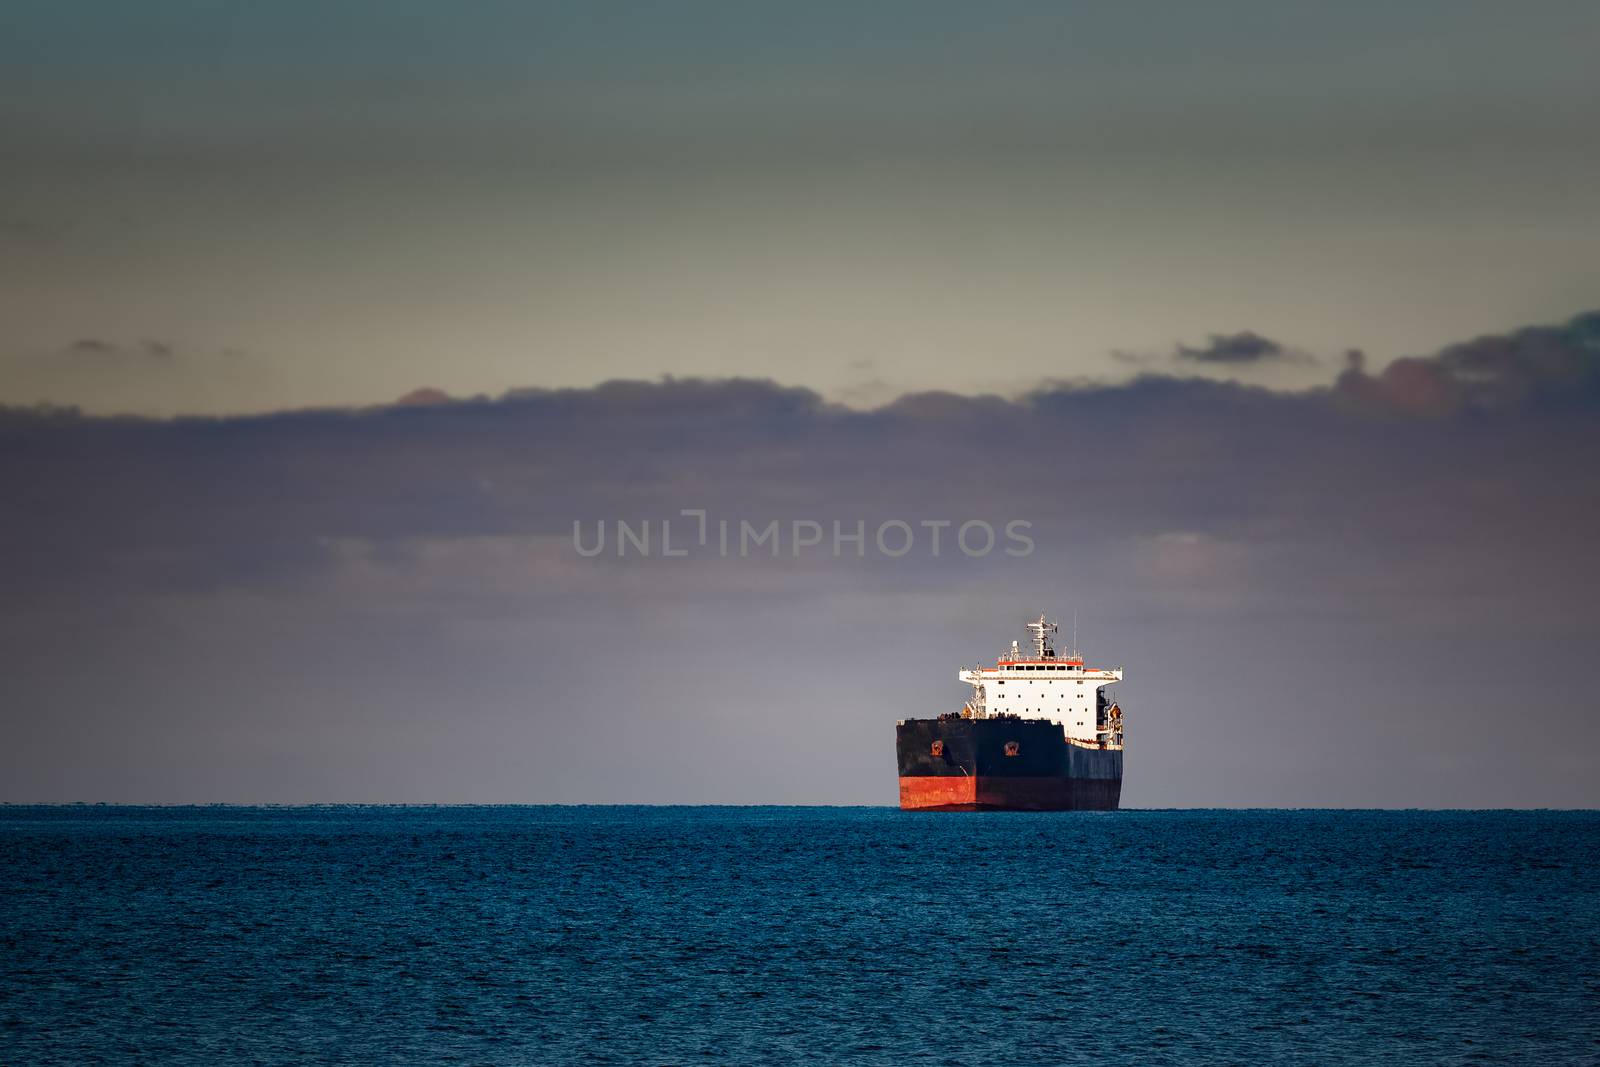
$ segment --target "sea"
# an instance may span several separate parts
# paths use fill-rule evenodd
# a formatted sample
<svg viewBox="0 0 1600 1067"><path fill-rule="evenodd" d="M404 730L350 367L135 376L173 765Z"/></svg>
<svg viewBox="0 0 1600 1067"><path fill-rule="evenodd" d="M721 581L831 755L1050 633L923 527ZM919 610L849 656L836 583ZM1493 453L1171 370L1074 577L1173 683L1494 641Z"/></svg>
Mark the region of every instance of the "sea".
<svg viewBox="0 0 1600 1067"><path fill-rule="evenodd" d="M204 807L0 806L0 1061L4 1064L1353 1064L1600 1063L1600 813L1539 811L1127 810L1109 813L910 813L877 807Z"/></svg>

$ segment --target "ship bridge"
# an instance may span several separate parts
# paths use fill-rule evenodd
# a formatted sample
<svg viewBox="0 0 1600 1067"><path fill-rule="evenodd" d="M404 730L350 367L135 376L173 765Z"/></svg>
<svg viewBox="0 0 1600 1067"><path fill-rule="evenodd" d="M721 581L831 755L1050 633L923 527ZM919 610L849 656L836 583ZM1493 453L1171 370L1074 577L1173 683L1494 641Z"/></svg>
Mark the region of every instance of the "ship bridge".
<svg viewBox="0 0 1600 1067"><path fill-rule="evenodd" d="M1098 747L1120 747L1121 743L1120 710L1108 698L1103 687L1122 680L1123 668L1089 668L1078 650L1058 655L1052 640L1058 626L1041 615L1027 625L1034 647L1024 650L1016 640L998 656L994 667L970 667L958 671L959 680L974 687L974 696L961 713L968 718L988 718L1000 715L1014 715L1027 719L1047 719L1061 725L1069 742Z"/></svg>

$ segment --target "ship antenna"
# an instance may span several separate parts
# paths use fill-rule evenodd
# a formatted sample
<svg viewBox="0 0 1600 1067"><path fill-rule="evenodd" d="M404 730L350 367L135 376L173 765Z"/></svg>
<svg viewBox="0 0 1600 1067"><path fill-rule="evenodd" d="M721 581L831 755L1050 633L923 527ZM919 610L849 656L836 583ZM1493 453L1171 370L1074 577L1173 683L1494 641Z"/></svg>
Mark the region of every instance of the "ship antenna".
<svg viewBox="0 0 1600 1067"><path fill-rule="evenodd" d="M1035 658L1042 660L1055 658L1055 652L1050 643L1048 635L1057 631L1058 627L1055 623L1049 623L1042 613L1036 621L1029 622L1026 626L1032 632L1035 645Z"/></svg>
<svg viewBox="0 0 1600 1067"><path fill-rule="evenodd" d="M1074 658L1081 658L1081 654L1078 643L1078 613L1075 607L1073 618L1073 654Z"/></svg>

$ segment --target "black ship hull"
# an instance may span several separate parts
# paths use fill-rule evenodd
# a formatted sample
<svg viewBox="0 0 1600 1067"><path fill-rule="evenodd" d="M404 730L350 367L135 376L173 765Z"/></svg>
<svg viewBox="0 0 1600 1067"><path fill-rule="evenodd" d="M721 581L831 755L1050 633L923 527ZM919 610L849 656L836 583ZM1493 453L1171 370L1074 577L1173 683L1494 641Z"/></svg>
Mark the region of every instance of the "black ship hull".
<svg viewBox="0 0 1600 1067"><path fill-rule="evenodd" d="M1050 720L1003 717L976 719L952 718L906 720L896 728L901 808L911 810L1114 810L1119 806L1123 759L1122 750L1085 747L1067 742L1061 725Z"/></svg>

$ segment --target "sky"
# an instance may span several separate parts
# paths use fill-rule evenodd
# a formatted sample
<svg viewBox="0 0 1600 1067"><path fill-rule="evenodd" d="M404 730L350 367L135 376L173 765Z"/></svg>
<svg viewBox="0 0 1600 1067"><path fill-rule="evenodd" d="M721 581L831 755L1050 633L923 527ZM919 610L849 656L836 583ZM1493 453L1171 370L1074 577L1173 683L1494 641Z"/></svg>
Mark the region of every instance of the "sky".
<svg viewBox="0 0 1600 1067"><path fill-rule="evenodd" d="M1467 337L1564 319L1590 306L1600 278L1600 69L1591 61L1600 15L1591 3L1219 4L955 3L795 4L209 3L17 0L0 14L0 395L109 413L217 413L384 401L427 386L461 396L671 374L773 377L866 408L922 388L1019 394L1043 380L1126 380L1141 359L1247 328L1325 360L1356 346L1379 364ZM1277 386L1327 381L1307 362L1278 369Z"/></svg>
<svg viewBox="0 0 1600 1067"><path fill-rule="evenodd" d="M1592 657L1600 507L1600 94L1594 5L1003 4L17 4L0 11L0 654L0 801L894 803L893 721L960 707L958 668L989 661L1041 610L1077 626L1090 661L1126 668L1127 806L1585 806L1600 804ZM780 554L715 552L716 522L780 523ZM969 557L947 539L977 520L1003 532L997 551ZM616 522L654 529L653 554L617 554ZM886 521L920 534L903 557L872 540ZM706 511L712 542L663 555L697 520ZM573 525L613 534L600 555L582 553ZM1004 553L1009 522L1024 522L1032 552ZM795 524L816 524L824 543L794 550ZM833 524L866 540L831 553ZM948 520L942 553L919 536Z"/></svg>

